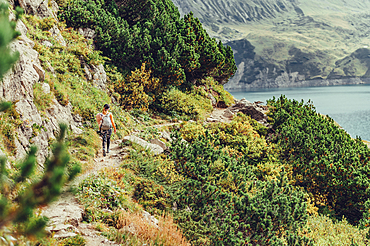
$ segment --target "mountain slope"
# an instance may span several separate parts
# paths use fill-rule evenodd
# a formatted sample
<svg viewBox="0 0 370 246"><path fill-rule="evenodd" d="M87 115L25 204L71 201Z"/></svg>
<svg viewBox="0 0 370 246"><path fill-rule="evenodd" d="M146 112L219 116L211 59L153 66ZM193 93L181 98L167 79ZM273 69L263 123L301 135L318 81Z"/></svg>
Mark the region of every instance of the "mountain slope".
<svg viewBox="0 0 370 246"><path fill-rule="evenodd" d="M298 1L252 0L226 1L206 0L201 2L193 0L179 1L173 1L183 13L193 11L213 37L228 41L234 52L239 71L225 87L231 89L257 87L270 87L332 84L327 79L340 79L334 84L358 83L367 82L367 63L361 59L351 60L344 68L339 61L348 56L357 56L351 53L365 52L370 43L369 35L370 29L369 1L351 1L347 0L341 1ZM253 47L253 60L250 55L244 56L239 55L248 51L242 49L246 39Z"/></svg>

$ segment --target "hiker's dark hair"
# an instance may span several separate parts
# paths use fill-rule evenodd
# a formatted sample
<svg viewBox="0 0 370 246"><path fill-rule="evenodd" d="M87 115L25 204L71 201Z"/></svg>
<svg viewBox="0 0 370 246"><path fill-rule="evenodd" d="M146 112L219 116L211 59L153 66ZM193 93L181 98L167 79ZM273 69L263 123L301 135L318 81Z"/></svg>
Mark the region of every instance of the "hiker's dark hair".
<svg viewBox="0 0 370 246"><path fill-rule="evenodd" d="M104 109L109 109L111 107L107 104L105 104L104 107Z"/></svg>

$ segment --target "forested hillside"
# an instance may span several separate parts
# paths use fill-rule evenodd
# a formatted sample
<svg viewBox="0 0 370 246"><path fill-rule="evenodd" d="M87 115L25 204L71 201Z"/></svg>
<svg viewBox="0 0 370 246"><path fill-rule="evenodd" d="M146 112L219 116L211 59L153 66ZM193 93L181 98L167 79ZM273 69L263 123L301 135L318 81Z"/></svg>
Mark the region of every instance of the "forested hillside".
<svg viewBox="0 0 370 246"><path fill-rule="evenodd" d="M1 111L0 149L7 157L0 160L0 241L5 245L94 245L89 234L99 235L100 245L368 245L370 205L369 183L370 179L370 151L360 139L352 139L327 116L319 115L312 104L289 100L283 96L272 99L264 106L235 99L221 87L236 71L232 50L208 35L197 18L191 12L181 17L176 7L169 0L113 1L72 1L45 2L36 7L18 2L26 10L22 16L18 3L0 5L0 22L5 28L0 28L0 75L4 75L0 85ZM95 117L105 103L109 103L118 130L112 137L112 152L103 157ZM61 224L53 224L56 211L51 211L52 216L44 217L45 210L50 209L49 203L62 193L63 199L69 196L83 212L78 219L67 219ZM265 121L257 122L249 112L263 108L259 113ZM83 176L63 190L62 185L71 181L80 170ZM210 117L211 111L221 111L223 116L217 119ZM58 120L66 120L69 126L56 127ZM68 203L63 200L61 210L71 210ZM12 53L10 47L20 47L18 53ZM8 12L15 21L9 23ZM20 33L14 32L16 25Z"/></svg>

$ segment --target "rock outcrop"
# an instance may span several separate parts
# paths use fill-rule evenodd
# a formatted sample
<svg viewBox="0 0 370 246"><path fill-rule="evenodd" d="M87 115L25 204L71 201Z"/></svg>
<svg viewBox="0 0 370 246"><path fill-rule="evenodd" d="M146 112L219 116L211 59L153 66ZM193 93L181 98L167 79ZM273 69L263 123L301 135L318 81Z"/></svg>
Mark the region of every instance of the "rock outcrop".
<svg viewBox="0 0 370 246"><path fill-rule="evenodd" d="M130 136L125 136L123 139L123 141L128 141L139 145L146 149L148 149L153 153L156 155L158 155L164 152L164 150L157 142L153 143L150 143L134 135L128 135Z"/></svg>
<svg viewBox="0 0 370 246"><path fill-rule="evenodd" d="M260 102L256 102L252 103L247 100L244 98L240 100L235 99L235 104L225 109L218 109L214 110L210 117L206 120L209 122L231 122L232 118L239 112L246 114L244 115L248 115L253 119L254 119L261 124L265 126L269 127L269 125L267 121L267 116L266 114L268 110L266 106L260 105Z"/></svg>
<svg viewBox="0 0 370 246"><path fill-rule="evenodd" d="M82 118L73 115L73 107L70 103L63 107L57 100L53 100L51 106L42 113L35 107L33 90L35 83L41 83L41 87L45 94L51 93L50 84L44 82L45 78L45 70L55 73L53 68L50 63L46 62L40 63L38 51L34 50L35 43L27 37L27 28L21 20L18 20L16 28L21 34L10 46L12 50L19 52L20 56L13 69L6 74L0 84L0 100L9 101L13 103L22 123L17 127L16 132L17 136L14 143L16 148L16 159L24 157L31 144L38 146L37 161L41 167L46 159L49 155L49 144L51 140L55 139L55 134L59 133L59 123L64 123L68 124L74 134L82 134ZM42 18L48 17L52 17L56 19L56 14L58 10L58 6L54 0L49 1L39 0L22 0L18 2L27 14L37 15ZM90 78L98 88L105 90L107 78L103 65L89 67ZM64 47L68 44L55 24L50 30L50 34ZM94 37L89 30L85 30L90 39ZM11 11L9 18L12 19L16 18ZM45 40L44 45L54 45Z"/></svg>

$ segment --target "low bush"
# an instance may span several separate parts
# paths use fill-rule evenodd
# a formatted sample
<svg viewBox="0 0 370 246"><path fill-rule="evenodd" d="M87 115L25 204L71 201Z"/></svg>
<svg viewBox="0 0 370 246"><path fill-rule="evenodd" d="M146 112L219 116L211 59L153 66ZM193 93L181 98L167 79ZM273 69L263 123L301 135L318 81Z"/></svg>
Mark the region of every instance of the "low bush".
<svg viewBox="0 0 370 246"><path fill-rule="evenodd" d="M160 100L160 105L158 105L161 111L172 116L185 119L203 119L207 113L210 113L213 109L208 98L205 98L199 95L193 94L187 94L174 87L164 92L159 100Z"/></svg>
<svg viewBox="0 0 370 246"><path fill-rule="evenodd" d="M78 197L81 203L84 204L86 214L84 219L89 222L96 221L100 220L106 216L104 210L109 210L113 211L124 207L125 196L125 192L118 186L117 186L116 182L104 176L99 176L99 177L92 175L86 179L80 184L78 192ZM110 215L107 216L110 217Z"/></svg>
<svg viewBox="0 0 370 246"><path fill-rule="evenodd" d="M44 111L50 107L54 98L54 96L51 92L47 93L45 93L42 87L42 84L38 83L35 83L33 87L34 102L36 106L39 111Z"/></svg>
<svg viewBox="0 0 370 246"><path fill-rule="evenodd" d="M222 84L221 84L212 77L205 77L207 78L198 81L197 84L200 88L197 90L202 90L208 94L210 94L215 98L216 102L216 107L225 108L230 106L234 104L234 97L228 92L224 89Z"/></svg>
<svg viewBox="0 0 370 246"><path fill-rule="evenodd" d="M156 78L151 77L151 70L147 70L144 62L140 69L135 69L126 79L122 80L117 80L113 82L114 91L120 95L119 100L120 104L124 107L129 110L135 108L146 112L150 105L155 99L156 94L159 94L160 88L160 80Z"/></svg>
<svg viewBox="0 0 370 246"><path fill-rule="evenodd" d="M305 188L307 192L313 194L316 204L320 208L319 212L329 210L340 220L343 215L349 222L357 224L363 218L363 214L367 212L364 204L370 197L370 191L368 188L370 184L370 171L369 167L370 151L368 147L359 139L353 139L343 130L338 127L330 117L324 117L316 112L314 106L309 102L306 104L302 101L289 100L283 96L277 99L274 98L267 103L273 107L270 110L270 116L273 120L273 129L276 131L272 140L282 148L281 159L291 167L295 185L300 186Z"/></svg>
<svg viewBox="0 0 370 246"><path fill-rule="evenodd" d="M369 245L370 241L366 238L366 234L369 229L361 230L357 227L352 225L344 218L339 221L334 221L329 217L325 215L313 215L308 217L307 222L307 226L299 233L308 237L317 245L344 246L351 246L355 245L362 246Z"/></svg>
<svg viewBox="0 0 370 246"><path fill-rule="evenodd" d="M305 196L303 192L294 188L282 174L275 180L264 182L259 181L253 173L253 168L241 158L235 158L219 148L219 137L206 132L205 135L201 135L191 143L182 141L178 134L174 141L171 148L176 170L185 177L174 196L179 210L177 219L185 234L194 244L217 245L239 245L243 244L264 245L274 243L282 245L285 241L295 242L299 245L311 245L310 240L297 234L299 228L305 224L307 217Z"/></svg>

